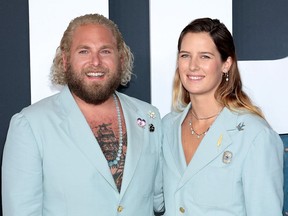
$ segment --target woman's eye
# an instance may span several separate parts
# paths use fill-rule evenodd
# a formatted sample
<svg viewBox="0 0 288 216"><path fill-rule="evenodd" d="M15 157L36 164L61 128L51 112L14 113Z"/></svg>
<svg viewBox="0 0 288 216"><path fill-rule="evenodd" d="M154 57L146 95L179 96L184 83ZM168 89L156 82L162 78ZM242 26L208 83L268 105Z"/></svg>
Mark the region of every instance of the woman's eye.
<svg viewBox="0 0 288 216"><path fill-rule="evenodd" d="M190 56L187 54L181 54L180 57L182 58L186 58Z"/></svg>
<svg viewBox="0 0 288 216"><path fill-rule="evenodd" d="M208 55L202 55L201 58L204 59L210 59L210 56Z"/></svg>

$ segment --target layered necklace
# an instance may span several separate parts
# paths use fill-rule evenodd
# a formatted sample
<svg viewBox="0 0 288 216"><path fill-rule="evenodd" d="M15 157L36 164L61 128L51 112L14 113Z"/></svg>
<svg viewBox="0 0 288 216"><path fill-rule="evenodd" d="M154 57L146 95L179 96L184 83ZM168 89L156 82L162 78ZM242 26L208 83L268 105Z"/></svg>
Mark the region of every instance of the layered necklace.
<svg viewBox="0 0 288 216"><path fill-rule="evenodd" d="M192 118L190 118L189 121L190 130L192 135L197 135L195 136L199 139L201 136L205 136L206 135L210 128L210 125L207 129L207 130L202 133L197 133L194 129L192 123ZM191 112L191 113L194 118L195 116L195 119L200 120L206 120L211 119L218 116L222 110L222 108L218 113L207 117L202 117L202 118L197 116L193 111L192 109Z"/></svg>
<svg viewBox="0 0 288 216"><path fill-rule="evenodd" d="M202 136L206 135L210 128L210 125L207 130L202 133L200 133L200 134L195 131L192 125L192 121L190 118L189 123L189 124L191 132L192 135L196 135L196 136L198 139Z"/></svg>
<svg viewBox="0 0 288 216"><path fill-rule="evenodd" d="M123 149L123 136L122 125L121 116L120 107L117 98L116 94L114 92L113 97L115 103L117 115L118 124L119 136L119 145L117 153L116 158L113 160L108 161L108 164L110 168L113 166L118 166L118 164L121 158Z"/></svg>

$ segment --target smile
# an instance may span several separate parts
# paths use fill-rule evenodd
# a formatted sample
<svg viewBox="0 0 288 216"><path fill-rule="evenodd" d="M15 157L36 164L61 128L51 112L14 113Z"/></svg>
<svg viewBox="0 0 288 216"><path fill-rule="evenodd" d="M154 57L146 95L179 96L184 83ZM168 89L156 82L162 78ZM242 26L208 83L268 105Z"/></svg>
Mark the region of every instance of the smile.
<svg viewBox="0 0 288 216"><path fill-rule="evenodd" d="M194 80L199 80L205 78L202 76L188 76L189 79Z"/></svg>
<svg viewBox="0 0 288 216"><path fill-rule="evenodd" d="M90 72L85 74L89 77L100 77L104 76L104 73L102 72Z"/></svg>

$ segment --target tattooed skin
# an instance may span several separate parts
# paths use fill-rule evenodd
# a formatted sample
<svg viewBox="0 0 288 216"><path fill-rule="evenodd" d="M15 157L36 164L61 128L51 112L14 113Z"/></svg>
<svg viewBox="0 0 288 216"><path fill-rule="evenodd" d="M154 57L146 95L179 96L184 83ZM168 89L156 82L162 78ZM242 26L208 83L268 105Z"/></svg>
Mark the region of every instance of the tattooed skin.
<svg viewBox="0 0 288 216"><path fill-rule="evenodd" d="M94 122L90 124L92 131L98 142L107 161L113 161L117 156L117 154L119 146L119 131L117 125L117 124L112 125L112 123L104 123L98 124ZM126 130L127 129L123 128L123 147L122 154L118 163L118 165L110 167L110 170L115 182L115 183L120 193L123 176L125 162L127 147L127 135Z"/></svg>

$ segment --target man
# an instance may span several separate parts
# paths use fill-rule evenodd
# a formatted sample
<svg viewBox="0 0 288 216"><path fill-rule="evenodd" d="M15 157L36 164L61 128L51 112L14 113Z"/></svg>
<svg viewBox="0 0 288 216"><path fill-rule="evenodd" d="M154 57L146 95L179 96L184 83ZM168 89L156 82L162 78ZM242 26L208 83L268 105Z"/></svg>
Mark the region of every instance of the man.
<svg viewBox="0 0 288 216"><path fill-rule="evenodd" d="M123 39L116 25L110 20L98 14L91 14L78 17L71 21L64 34L54 59L51 73L52 83L64 85L60 93L45 99L30 106L12 117L4 149L2 169L3 178L2 182L3 212L4 216L26 216L30 215L53 216L109 216L118 215L133 216L137 215L144 216L154 215L153 211L158 212L163 211L162 181L160 167L161 132L160 117L158 110L149 104L127 96L116 91L120 84L124 85L129 82L132 72L133 56Z"/></svg>

